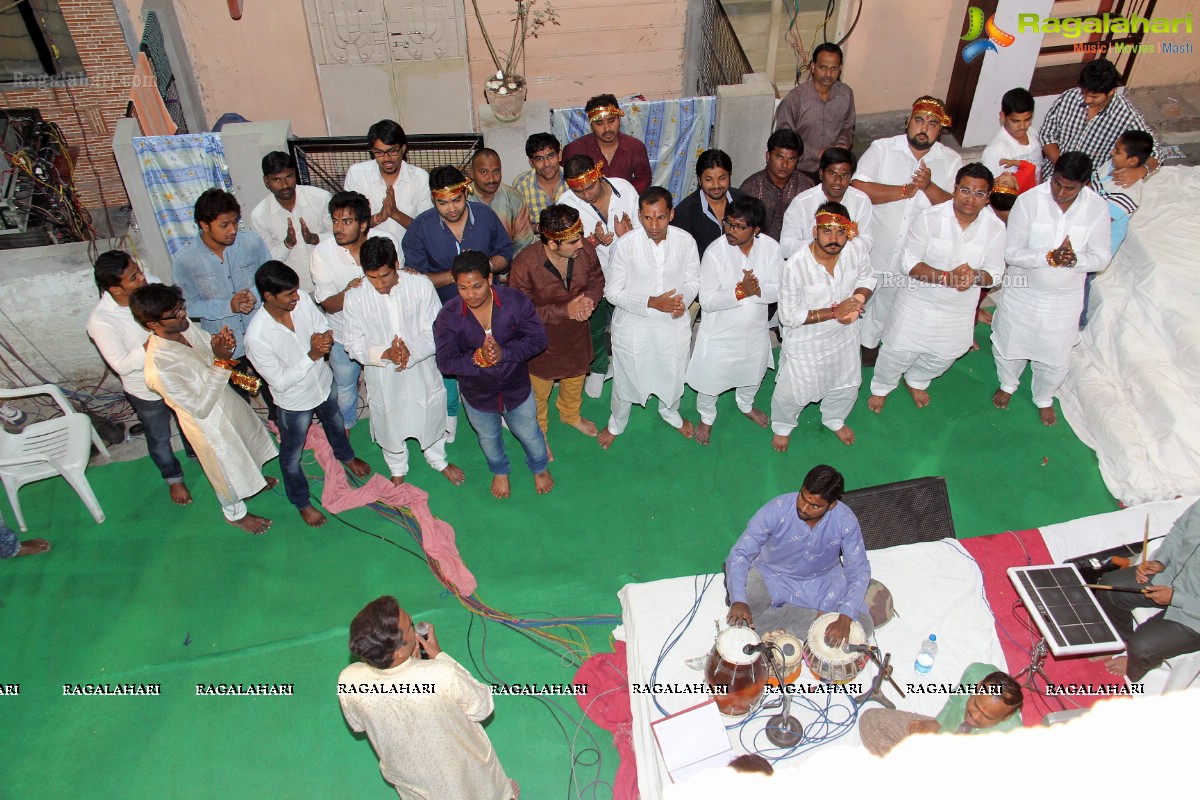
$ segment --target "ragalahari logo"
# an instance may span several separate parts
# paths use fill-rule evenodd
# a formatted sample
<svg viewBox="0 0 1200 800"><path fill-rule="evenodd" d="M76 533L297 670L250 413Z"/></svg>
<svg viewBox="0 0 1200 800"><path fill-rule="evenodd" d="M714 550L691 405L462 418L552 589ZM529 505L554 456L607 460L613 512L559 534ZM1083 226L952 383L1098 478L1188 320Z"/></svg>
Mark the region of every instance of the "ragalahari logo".
<svg viewBox="0 0 1200 800"><path fill-rule="evenodd" d="M1015 36L1004 31L997 26L993 15L988 17L985 25L984 10L973 6L968 9L968 32L962 36L961 40L968 43L962 50L961 54L964 62L969 64L987 51L998 52L997 47L1007 47L1013 43ZM979 37L986 32L986 38Z"/></svg>

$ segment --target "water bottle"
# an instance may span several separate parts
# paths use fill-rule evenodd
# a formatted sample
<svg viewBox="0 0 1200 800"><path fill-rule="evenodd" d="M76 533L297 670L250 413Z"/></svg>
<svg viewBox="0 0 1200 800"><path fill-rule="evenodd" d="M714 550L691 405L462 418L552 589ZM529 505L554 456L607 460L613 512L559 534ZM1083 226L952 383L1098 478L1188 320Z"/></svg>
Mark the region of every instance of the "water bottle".
<svg viewBox="0 0 1200 800"><path fill-rule="evenodd" d="M930 634L927 640L922 643L914 664L914 671L919 675L927 675L931 672L938 650L936 635Z"/></svg>

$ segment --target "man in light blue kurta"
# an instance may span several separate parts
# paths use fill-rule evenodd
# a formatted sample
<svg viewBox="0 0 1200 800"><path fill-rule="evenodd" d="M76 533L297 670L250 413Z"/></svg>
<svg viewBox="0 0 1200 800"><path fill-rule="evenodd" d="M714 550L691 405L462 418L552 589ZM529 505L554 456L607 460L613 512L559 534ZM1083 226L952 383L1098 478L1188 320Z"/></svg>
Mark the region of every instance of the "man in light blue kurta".
<svg viewBox="0 0 1200 800"><path fill-rule="evenodd" d="M857 619L868 635L874 630L864 601L871 573L858 520L851 509L839 501L845 489L841 473L823 464L810 470L799 492L782 495L771 500L757 512L725 561L726 585L731 606L727 619L730 624L747 623L761 632L784 628L803 641L813 621L824 613L838 613L838 619L827 628L825 642L833 647L846 641L852 620Z"/></svg>

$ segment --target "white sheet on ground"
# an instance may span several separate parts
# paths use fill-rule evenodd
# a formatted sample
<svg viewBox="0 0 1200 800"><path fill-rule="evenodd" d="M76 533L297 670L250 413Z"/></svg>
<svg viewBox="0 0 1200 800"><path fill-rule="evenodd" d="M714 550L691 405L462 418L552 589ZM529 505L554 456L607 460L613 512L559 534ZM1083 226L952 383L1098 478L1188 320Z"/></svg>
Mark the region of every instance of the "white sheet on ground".
<svg viewBox="0 0 1200 800"><path fill-rule="evenodd" d="M954 684L971 662L986 661L1005 669L1006 663L983 591L982 576L972 557L954 540L945 540L870 551L873 576L887 585L894 595L897 617L877 632L877 644L892 655L895 680L908 692L907 684ZM619 593L622 604L630 683L634 741L641 797L647 800L661 797L669 780L651 733L650 722L662 716L650 695L636 690L635 685L650 684L661 649L695 602L698 589L708 576L691 576L624 586ZM724 629L725 593L720 574L715 576L701 599L698 613L658 668L657 684L682 685L703 683L703 673L687 667L685 660L708 653L714 642L717 620ZM939 711L947 695L910 693L902 701L887 683L884 692L902 709L933 715ZM921 643L931 632L938 635L939 653L932 673L918 680L912 666ZM791 770L814 753L836 747L862 748L856 728L837 740L775 763L776 770ZM774 711L769 711L748 723L742 737L736 729L729 732L735 752L746 752L739 739L750 742ZM700 701L695 694L660 694L656 697L667 713L675 713ZM827 696L848 716L850 704L844 695L808 695L823 704ZM806 728L817 716L793 703L793 714ZM875 673L872 665L855 682L867 685Z"/></svg>
<svg viewBox="0 0 1200 800"><path fill-rule="evenodd" d="M1127 238L1108 268L1097 276L1092 286L1088 326L1072 355L1070 372L1058 395L1067 420L1081 440L1095 450L1108 491L1127 504L1166 499L1181 493L1200 494L1200 341L1200 286L1195 279L1196 252L1200 252L1200 167L1166 167L1145 184L1141 206L1132 217Z"/></svg>

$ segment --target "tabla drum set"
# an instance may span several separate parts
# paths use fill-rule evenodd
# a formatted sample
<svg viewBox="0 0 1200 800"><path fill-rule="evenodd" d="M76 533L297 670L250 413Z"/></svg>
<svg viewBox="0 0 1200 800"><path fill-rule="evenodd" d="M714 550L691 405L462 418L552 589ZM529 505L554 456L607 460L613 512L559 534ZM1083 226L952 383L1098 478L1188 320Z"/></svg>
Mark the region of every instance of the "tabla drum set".
<svg viewBox="0 0 1200 800"><path fill-rule="evenodd" d="M833 647L824 643L825 632L838 617L837 613L828 613L817 618L810 628L804 644L782 629L760 636L751 628L738 626L719 631L705 664L705 680L708 685L725 689L725 694L716 694L714 699L721 714L740 719L761 707L767 685L779 686L780 677L788 685L799 678L805 664L817 680L841 684L852 681L866 666L869 656L864 652L848 651L841 646ZM856 620L851 622L848 645L867 646L866 632Z"/></svg>

